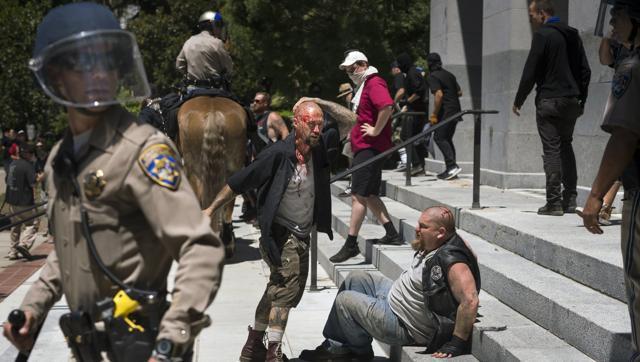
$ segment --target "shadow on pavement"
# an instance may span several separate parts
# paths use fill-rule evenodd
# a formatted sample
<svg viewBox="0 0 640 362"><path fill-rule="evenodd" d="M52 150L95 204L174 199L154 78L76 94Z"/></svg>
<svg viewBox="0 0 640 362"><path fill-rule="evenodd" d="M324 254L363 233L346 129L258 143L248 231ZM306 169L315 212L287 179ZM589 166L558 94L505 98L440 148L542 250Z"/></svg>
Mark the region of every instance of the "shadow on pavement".
<svg viewBox="0 0 640 362"><path fill-rule="evenodd" d="M226 260L225 263L227 265L240 263L245 261L249 261L262 260L261 255L257 247L250 246L254 241L249 239L237 238L235 241L235 252L233 257Z"/></svg>
<svg viewBox="0 0 640 362"><path fill-rule="evenodd" d="M390 361L390 359L386 357L375 357L371 360L369 361L374 362L386 362ZM296 358L289 358L288 361L291 362L307 362L307 361L302 359Z"/></svg>

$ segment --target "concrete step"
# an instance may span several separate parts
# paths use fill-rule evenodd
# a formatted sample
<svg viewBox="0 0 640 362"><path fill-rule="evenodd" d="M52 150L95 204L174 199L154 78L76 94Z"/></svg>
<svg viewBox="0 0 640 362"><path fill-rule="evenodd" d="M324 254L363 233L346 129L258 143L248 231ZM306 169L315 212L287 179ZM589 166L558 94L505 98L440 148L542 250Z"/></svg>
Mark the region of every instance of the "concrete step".
<svg viewBox="0 0 640 362"><path fill-rule="evenodd" d="M484 290L480 295L481 304L479 312L482 316L479 322L474 325L472 356L460 356L459 360L502 361L591 361L590 358L551 333L513 310L499 301ZM344 242L343 234L337 233L332 241L322 234L319 235L318 246L318 260L325 270L329 272L337 286L343 281L348 271L359 268L373 272L377 271L392 279L396 279L410 263L413 253L409 246L383 246L366 243L364 235L379 235L381 229L378 225L365 224L359 239L359 246L363 254L342 264L333 264L327 259L339 250ZM391 360L408 361L430 361L432 357L420 353L425 348L415 347L403 347L400 351L387 346ZM340 225L344 229L344 221L348 222L348 216L345 220L334 215L344 214L348 207L334 198L332 208L334 213L333 222ZM368 254L369 262L364 259Z"/></svg>
<svg viewBox="0 0 640 362"><path fill-rule="evenodd" d="M590 234L582 226L582 220L574 214L568 214L562 217L540 216L536 214L537 208L544 204L544 194L536 195L532 192L505 190L482 186L480 196L482 210L471 210L472 190L471 180L465 179L450 181L441 181L433 177L418 177L412 179L413 186L405 186L403 177L396 172L385 172L383 178L385 182L383 188L387 197L418 210L435 205L443 205L449 207L456 216L457 227L498 245L527 259L626 303L619 235L619 226L615 221L613 226L604 227L605 233L601 235ZM346 187L345 181L332 184L332 192L335 196ZM405 236L412 235L414 231L410 230Z"/></svg>
<svg viewBox="0 0 640 362"><path fill-rule="evenodd" d="M471 244L478 257L482 275L482 287L501 301L529 319L553 333L592 358L599 360L626 360L631 354L631 347L629 338L630 328L628 312L625 304L521 257L472 234L460 231L461 236ZM400 247L387 246L382 249L373 248L371 262L384 274L394 278L409 264L411 255L405 255L404 263L391 263L392 260L402 260L398 255ZM418 219L419 211L387 198L382 198L391 215L399 214L412 215L400 221L402 230L410 229ZM340 218L338 215L343 207L349 209L348 200L334 197L332 207L337 212L334 216L334 223L344 223L343 231L348 225L349 218ZM365 224L363 239L367 239L371 235L384 233L379 225Z"/></svg>

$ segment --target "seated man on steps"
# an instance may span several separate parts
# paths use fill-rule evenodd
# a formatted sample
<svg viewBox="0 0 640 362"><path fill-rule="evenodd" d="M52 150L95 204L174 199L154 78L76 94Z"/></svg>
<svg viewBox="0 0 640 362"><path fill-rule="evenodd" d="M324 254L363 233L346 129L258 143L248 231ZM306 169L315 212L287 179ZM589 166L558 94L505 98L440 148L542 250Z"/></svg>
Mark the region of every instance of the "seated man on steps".
<svg viewBox="0 0 640 362"><path fill-rule="evenodd" d="M304 350L299 357L306 361L367 361L373 358L372 338L391 345L425 345L435 358L446 358L469 353L472 327L476 317L479 303L480 275L475 255L455 231L454 215L444 206L435 206L423 211L416 226L416 238L411 244L416 251L410 268L404 271L395 282L379 274L357 271L350 273L340 287L323 332L325 341L314 350Z"/></svg>

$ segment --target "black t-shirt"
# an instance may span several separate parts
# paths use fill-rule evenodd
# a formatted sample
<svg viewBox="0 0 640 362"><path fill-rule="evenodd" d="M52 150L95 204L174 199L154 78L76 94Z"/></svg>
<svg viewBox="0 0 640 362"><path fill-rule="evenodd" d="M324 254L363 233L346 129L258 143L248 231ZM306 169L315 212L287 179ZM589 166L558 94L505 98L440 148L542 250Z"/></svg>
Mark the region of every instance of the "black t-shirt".
<svg viewBox="0 0 640 362"><path fill-rule="evenodd" d="M418 99L413 102L409 105L411 109L416 110L423 110L426 105L426 101L427 85L421 73L417 70L415 66L411 66L406 74L405 81L405 91L407 98L414 94L418 94Z"/></svg>
<svg viewBox="0 0 640 362"><path fill-rule="evenodd" d="M438 117L445 115L449 115L460 112L461 108L458 94L460 90L460 87L454 75L451 73L443 69L438 69L430 72L428 79L428 83L432 94L435 94L440 89L443 93L442 105Z"/></svg>
<svg viewBox="0 0 640 362"><path fill-rule="evenodd" d="M2 139L3 155L3 159L5 163L9 163L11 161L9 153L9 150L14 141L10 139L7 137L3 137Z"/></svg>
<svg viewBox="0 0 640 362"><path fill-rule="evenodd" d="M34 201L33 188L35 184L35 180L36 176L35 171L35 166L31 163L23 159L19 159L13 161L9 167L9 171L7 180L6 203L17 206L29 206L34 205Z"/></svg>
<svg viewBox="0 0 640 362"><path fill-rule="evenodd" d="M392 84L390 88L391 94L391 96L395 98L396 93L399 89L404 88L405 77L403 73L399 73L393 76Z"/></svg>

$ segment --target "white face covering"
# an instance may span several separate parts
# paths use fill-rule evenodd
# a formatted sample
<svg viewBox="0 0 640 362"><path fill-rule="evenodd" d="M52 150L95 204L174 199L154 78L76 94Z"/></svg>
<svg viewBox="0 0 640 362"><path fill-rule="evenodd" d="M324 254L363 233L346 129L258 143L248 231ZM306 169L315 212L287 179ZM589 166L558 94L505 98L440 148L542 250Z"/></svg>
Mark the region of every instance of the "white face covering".
<svg viewBox="0 0 640 362"><path fill-rule="evenodd" d="M360 86L364 81L366 76L366 72L364 69L363 71L359 73L353 72L355 73L349 73L348 75L351 80L356 86Z"/></svg>

